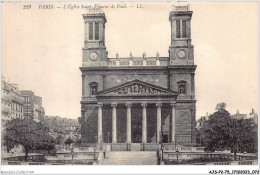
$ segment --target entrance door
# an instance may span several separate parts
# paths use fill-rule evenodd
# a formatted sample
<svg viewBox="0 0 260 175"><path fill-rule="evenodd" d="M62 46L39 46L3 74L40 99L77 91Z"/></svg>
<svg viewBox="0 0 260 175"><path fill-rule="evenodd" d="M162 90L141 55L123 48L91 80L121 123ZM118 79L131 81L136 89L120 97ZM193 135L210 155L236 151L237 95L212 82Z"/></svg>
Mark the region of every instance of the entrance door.
<svg viewBox="0 0 260 175"><path fill-rule="evenodd" d="M141 143L142 139L142 124L138 121L133 121L132 124L132 143Z"/></svg>
<svg viewBox="0 0 260 175"><path fill-rule="evenodd" d="M168 143L168 134L163 134L162 137L162 143Z"/></svg>

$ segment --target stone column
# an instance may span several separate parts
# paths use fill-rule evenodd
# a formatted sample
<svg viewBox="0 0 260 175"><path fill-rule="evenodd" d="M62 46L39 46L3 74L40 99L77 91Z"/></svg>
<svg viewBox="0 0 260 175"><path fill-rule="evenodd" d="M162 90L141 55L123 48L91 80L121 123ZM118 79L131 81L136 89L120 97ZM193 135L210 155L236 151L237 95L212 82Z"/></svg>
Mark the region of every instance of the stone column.
<svg viewBox="0 0 260 175"><path fill-rule="evenodd" d="M145 103L143 103L141 104L143 108L142 113L142 143L147 143L147 117L146 110L147 104Z"/></svg>
<svg viewBox="0 0 260 175"><path fill-rule="evenodd" d="M112 108L112 143L117 143L117 128L116 123L117 125L116 120L117 117L116 114L117 116L116 112L116 108L117 104L113 103L115 104L111 104Z"/></svg>
<svg viewBox="0 0 260 175"><path fill-rule="evenodd" d="M191 33L190 24L190 20L186 20L186 30L187 38L190 39L191 39Z"/></svg>
<svg viewBox="0 0 260 175"><path fill-rule="evenodd" d="M103 104L99 103L101 104L98 104L98 143L101 143L102 141L102 110Z"/></svg>
<svg viewBox="0 0 260 175"><path fill-rule="evenodd" d="M85 75L84 74L80 75L82 76L82 97L85 97ZM85 100L85 99L84 98L84 100Z"/></svg>
<svg viewBox="0 0 260 175"><path fill-rule="evenodd" d="M131 143L131 108L132 104L130 103L128 103L126 104L127 108L127 143Z"/></svg>
<svg viewBox="0 0 260 175"><path fill-rule="evenodd" d="M156 136L157 134L156 140L158 144L160 141L161 127L161 109L162 103L158 103L156 104L157 108L157 133Z"/></svg>
<svg viewBox="0 0 260 175"><path fill-rule="evenodd" d="M191 73L191 94L194 99L195 97L195 84L194 77L195 73Z"/></svg>
<svg viewBox="0 0 260 175"><path fill-rule="evenodd" d="M172 130L171 137L171 142L174 143L175 141L176 129L176 125L175 127L176 123L176 104L175 103L171 103L172 109L172 119L171 126L172 124L171 132Z"/></svg>
<svg viewBox="0 0 260 175"><path fill-rule="evenodd" d="M88 34L89 26L88 25L89 23L85 21L84 24L85 22L85 43L88 39L88 36L89 32Z"/></svg>

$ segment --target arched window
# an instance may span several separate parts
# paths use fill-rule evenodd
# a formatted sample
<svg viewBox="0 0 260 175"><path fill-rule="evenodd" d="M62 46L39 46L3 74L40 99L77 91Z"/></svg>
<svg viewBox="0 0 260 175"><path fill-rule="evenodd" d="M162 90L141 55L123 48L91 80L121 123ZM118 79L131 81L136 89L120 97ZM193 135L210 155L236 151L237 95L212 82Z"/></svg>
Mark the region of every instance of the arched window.
<svg viewBox="0 0 260 175"><path fill-rule="evenodd" d="M187 88L186 83L187 85L186 81L182 80L178 82L177 81L178 86L178 90L179 94L185 94L186 92L186 86Z"/></svg>
<svg viewBox="0 0 260 175"><path fill-rule="evenodd" d="M90 85L90 95L97 95L98 87L98 83L94 82L92 82L88 85Z"/></svg>

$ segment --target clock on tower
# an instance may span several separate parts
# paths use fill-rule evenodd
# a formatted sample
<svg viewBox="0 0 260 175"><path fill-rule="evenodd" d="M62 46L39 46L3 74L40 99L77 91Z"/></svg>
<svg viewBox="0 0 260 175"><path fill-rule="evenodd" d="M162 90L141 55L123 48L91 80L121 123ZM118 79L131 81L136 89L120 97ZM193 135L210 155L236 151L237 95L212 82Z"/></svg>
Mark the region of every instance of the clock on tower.
<svg viewBox="0 0 260 175"><path fill-rule="evenodd" d="M82 50L83 51L83 55L82 60L83 64L87 64L91 65L100 64L100 62L104 62L107 61L107 53L105 45L105 27L106 19L105 14L101 11L94 11L96 12L92 12L89 14L83 14L83 17L85 25L85 33L84 46Z"/></svg>
<svg viewBox="0 0 260 175"><path fill-rule="evenodd" d="M171 65L192 65L194 64L193 51L193 45L191 45L191 28L190 23L192 15L192 11L190 11L189 6L189 5L185 6L173 6L173 11L171 11L169 16L169 20L171 23L171 44L169 48L170 62Z"/></svg>

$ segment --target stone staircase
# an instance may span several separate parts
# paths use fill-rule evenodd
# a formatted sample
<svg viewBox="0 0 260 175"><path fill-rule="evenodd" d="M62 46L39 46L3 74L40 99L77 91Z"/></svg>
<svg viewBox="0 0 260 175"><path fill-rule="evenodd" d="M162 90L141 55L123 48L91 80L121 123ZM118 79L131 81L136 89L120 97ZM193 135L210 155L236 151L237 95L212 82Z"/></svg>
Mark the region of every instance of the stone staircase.
<svg viewBox="0 0 260 175"><path fill-rule="evenodd" d="M157 156L156 151L119 151L117 152L111 151L109 157L104 159L102 163L102 165L157 165Z"/></svg>

